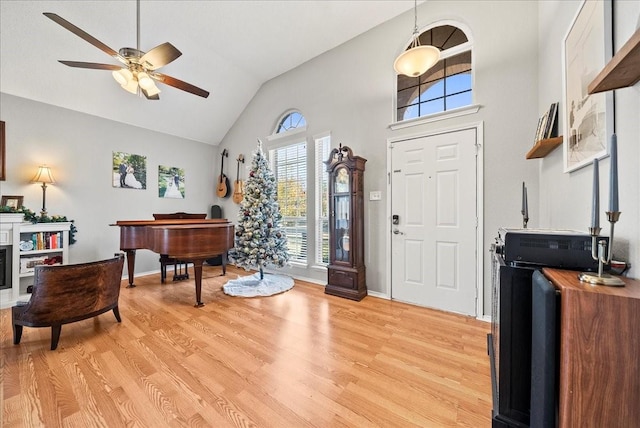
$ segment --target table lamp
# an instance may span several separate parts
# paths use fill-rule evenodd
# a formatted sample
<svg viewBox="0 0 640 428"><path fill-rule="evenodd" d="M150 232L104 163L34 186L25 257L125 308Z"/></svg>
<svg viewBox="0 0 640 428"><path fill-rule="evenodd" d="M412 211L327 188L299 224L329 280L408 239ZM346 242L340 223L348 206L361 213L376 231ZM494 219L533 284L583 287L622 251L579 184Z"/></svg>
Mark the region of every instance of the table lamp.
<svg viewBox="0 0 640 428"><path fill-rule="evenodd" d="M46 190L47 184L51 184L55 183L50 167L44 165L40 165L37 173L31 181L33 183L42 183L42 192L43 190L42 205L41 216L43 217L47 215L46 206Z"/></svg>

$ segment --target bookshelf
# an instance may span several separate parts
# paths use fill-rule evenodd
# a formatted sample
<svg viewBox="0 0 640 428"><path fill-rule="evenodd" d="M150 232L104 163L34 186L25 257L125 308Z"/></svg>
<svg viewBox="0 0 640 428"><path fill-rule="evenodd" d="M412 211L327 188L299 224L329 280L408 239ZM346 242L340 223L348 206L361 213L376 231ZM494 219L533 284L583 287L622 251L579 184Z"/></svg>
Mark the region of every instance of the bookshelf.
<svg viewBox="0 0 640 428"><path fill-rule="evenodd" d="M0 290L0 307L4 308L12 306L18 301L29 301L30 295L27 291L27 287L33 284L35 267L40 264L69 264L69 234L71 222L36 223L36 224L22 222L22 214L12 222L3 220L2 244L9 248L10 256L8 262L8 286Z"/></svg>

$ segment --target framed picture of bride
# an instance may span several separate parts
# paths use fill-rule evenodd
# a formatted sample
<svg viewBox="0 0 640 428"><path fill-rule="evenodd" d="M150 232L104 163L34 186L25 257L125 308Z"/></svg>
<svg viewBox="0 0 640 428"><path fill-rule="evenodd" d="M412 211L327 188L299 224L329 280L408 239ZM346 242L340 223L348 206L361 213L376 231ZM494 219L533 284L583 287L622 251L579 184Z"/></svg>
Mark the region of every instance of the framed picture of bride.
<svg viewBox="0 0 640 428"><path fill-rule="evenodd" d="M184 169L182 168L159 165L158 170L158 196L161 198L167 198L184 199L185 193L185 182L184 178L185 176Z"/></svg>
<svg viewBox="0 0 640 428"><path fill-rule="evenodd" d="M147 163L146 156L144 156L122 152L113 152L112 173L112 179L113 187L119 188L138 189L146 189Z"/></svg>

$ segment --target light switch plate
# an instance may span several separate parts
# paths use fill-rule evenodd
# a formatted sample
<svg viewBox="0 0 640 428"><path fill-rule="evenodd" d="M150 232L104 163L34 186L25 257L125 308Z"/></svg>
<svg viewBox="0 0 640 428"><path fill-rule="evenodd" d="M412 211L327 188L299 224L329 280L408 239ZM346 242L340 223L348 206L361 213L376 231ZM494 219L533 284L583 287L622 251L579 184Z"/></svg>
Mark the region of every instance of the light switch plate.
<svg viewBox="0 0 640 428"><path fill-rule="evenodd" d="M381 191L371 191L370 194L370 201L377 201L382 199Z"/></svg>

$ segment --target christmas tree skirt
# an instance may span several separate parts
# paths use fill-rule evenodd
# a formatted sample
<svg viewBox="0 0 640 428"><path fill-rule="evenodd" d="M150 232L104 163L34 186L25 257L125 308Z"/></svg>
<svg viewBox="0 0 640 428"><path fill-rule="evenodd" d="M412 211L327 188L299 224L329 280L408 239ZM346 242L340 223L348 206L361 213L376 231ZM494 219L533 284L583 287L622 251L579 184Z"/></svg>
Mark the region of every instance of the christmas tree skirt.
<svg viewBox="0 0 640 428"><path fill-rule="evenodd" d="M249 297L264 296L269 296L290 290L295 283L291 277L283 275L269 274L265 273L262 280L260 280L260 273L258 272L252 275L241 277L234 280L230 280L222 287L225 294L233 296Z"/></svg>

